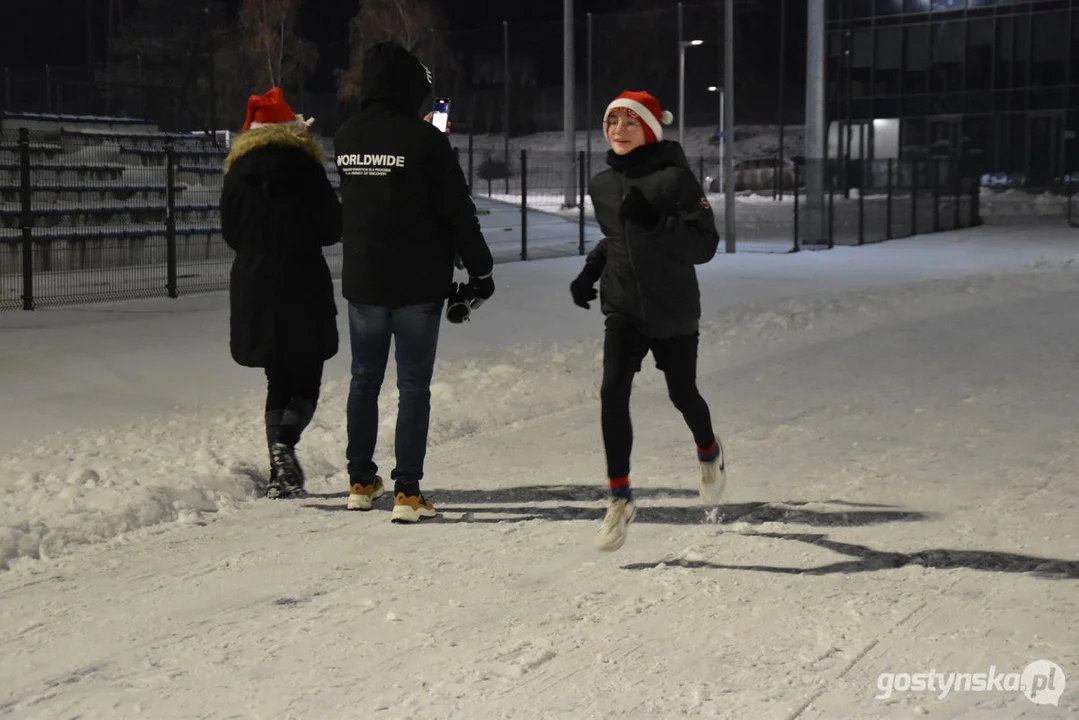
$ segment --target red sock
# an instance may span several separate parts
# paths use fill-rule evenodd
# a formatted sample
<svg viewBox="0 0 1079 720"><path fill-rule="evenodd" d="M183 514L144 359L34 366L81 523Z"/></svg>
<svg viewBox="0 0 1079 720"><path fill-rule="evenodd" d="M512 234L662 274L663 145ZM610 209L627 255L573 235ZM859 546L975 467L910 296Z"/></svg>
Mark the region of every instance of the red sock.
<svg viewBox="0 0 1079 720"><path fill-rule="evenodd" d="M629 499L632 497L629 476L617 478L609 478L610 493L612 497L616 497Z"/></svg>

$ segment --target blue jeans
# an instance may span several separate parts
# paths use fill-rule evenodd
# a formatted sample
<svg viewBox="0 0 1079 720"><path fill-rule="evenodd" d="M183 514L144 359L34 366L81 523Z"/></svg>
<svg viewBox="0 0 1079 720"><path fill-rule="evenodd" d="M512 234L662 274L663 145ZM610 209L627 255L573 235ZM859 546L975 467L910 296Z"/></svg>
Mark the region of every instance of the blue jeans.
<svg viewBox="0 0 1079 720"><path fill-rule="evenodd" d="M390 477L396 481L419 481L423 476L430 418L430 386L433 374L443 306L442 302L428 304L393 308L378 306L349 304L349 322L352 357L350 390L347 405L347 458L350 477L369 480L379 469L373 460L379 424L378 400L388 361L391 336L394 340L399 400L395 440L396 465Z"/></svg>

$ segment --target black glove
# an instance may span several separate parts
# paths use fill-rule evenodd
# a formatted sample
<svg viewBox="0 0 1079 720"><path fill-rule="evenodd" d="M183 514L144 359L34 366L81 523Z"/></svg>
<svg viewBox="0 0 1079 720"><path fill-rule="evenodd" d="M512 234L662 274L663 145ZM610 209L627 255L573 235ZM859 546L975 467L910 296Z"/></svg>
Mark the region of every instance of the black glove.
<svg viewBox="0 0 1079 720"><path fill-rule="evenodd" d="M590 302L597 298L598 294L594 286L594 281L585 270L570 284L570 290L575 304L585 309L590 309Z"/></svg>
<svg viewBox="0 0 1079 720"><path fill-rule="evenodd" d="M472 297L470 304L472 309L477 309L488 299L493 295L495 289L495 285L491 274L481 278L475 277L470 277L467 286Z"/></svg>
<svg viewBox="0 0 1079 720"><path fill-rule="evenodd" d="M620 216L623 221L629 221L648 229L652 229L658 227L662 219L661 212L648 202L639 187L633 186L622 202Z"/></svg>
<svg viewBox="0 0 1079 720"><path fill-rule="evenodd" d="M448 321L455 324L460 324L468 320L471 310L471 303L473 299L469 285L462 283L454 283L449 298L447 306L446 315Z"/></svg>

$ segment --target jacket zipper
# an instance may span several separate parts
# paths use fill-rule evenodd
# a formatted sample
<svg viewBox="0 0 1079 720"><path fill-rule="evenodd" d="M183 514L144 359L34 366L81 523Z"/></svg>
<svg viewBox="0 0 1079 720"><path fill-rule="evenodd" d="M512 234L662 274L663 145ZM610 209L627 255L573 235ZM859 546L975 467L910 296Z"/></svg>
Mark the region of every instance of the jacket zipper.
<svg viewBox="0 0 1079 720"><path fill-rule="evenodd" d="M627 226L626 222L622 219L623 231L623 237L625 240L628 257L635 284L638 294L638 301L642 323L647 325L647 317L643 292L633 258L633 253ZM621 180L620 193L621 201L624 202L626 195L626 183L624 174L620 174L620 182Z"/></svg>

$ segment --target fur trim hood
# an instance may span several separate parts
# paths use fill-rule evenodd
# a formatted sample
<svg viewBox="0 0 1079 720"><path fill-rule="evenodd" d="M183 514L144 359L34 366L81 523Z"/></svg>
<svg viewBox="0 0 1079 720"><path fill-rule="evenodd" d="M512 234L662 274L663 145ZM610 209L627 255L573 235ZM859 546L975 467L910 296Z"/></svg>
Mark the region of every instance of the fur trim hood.
<svg viewBox="0 0 1079 720"><path fill-rule="evenodd" d="M225 161L226 173L238 158L254 150L272 145L283 145L302 148L321 166L326 162L320 147L304 125L298 123L280 123L255 127L237 136Z"/></svg>

